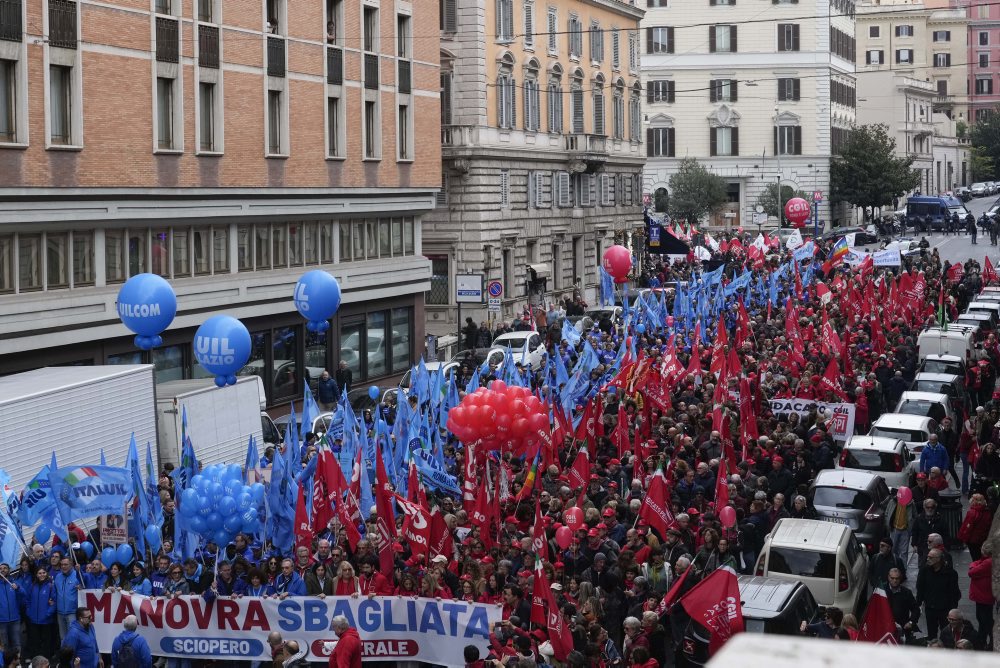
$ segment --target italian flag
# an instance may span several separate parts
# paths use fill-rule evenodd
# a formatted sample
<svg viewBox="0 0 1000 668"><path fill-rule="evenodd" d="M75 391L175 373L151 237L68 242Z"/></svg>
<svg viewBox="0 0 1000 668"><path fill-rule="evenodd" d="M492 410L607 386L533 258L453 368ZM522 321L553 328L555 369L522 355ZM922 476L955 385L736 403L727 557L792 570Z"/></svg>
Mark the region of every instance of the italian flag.
<svg viewBox="0 0 1000 668"><path fill-rule="evenodd" d="M88 467L82 467L74 470L65 476L63 480L72 485L76 485L88 478L95 477L99 477L98 473L95 469Z"/></svg>

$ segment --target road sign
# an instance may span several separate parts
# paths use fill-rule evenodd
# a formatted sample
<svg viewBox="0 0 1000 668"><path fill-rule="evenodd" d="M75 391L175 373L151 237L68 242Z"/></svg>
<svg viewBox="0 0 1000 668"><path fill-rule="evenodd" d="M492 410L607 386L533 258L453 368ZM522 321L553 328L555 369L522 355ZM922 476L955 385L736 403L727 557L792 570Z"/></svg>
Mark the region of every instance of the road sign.
<svg viewBox="0 0 1000 668"><path fill-rule="evenodd" d="M488 310L492 312L501 312L501 298L492 298L492 297L488 299Z"/></svg>
<svg viewBox="0 0 1000 668"><path fill-rule="evenodd" d="M822 191L814 191L813 194L813 198L812 198L814 202L821 202L823 198L823 196Z"/></svg>
<svg viewBox="0 0 1000 668"><path fill-rule="evenodd" d="M493 280L488 283L487 289L489 296L493 298L497 298L502 297L503 293L503 285L501 281Z"/></svg>
<svg viewBox="0 0 1000 668"><path fill-rule="evenodd" d="M753 213L753 224L757 225L761 225L766 224L768 217L766 213Z"/></svg>
<svg viewBox="0 0 1000 668"><path fill-rule="evenodd" d="M477 303L481 304L483 300L483 274L460 274L456 276L456 303Z"/></svg>

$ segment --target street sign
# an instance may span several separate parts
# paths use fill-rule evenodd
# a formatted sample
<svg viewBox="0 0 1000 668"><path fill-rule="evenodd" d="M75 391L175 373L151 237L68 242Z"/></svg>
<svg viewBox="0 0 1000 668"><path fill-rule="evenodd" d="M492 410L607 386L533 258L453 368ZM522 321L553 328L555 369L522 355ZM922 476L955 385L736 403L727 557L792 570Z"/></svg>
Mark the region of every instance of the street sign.
<svg viewBox="0 0 1000 668"><path fill-rule="evenodd" d="M766 213L753 213L753 224L757 225L761 225L766 224L768 217Z"/></svg>
<svg viewBox="0 0 1000 668"><path fill-rule="evenodd" d="M812 198L814 202L821 202L823 198L823 196L822 191L814 191L813 194L813 198Z"/></svg>
<svg viewBox="0 0 1000 668"><path fill-rule="evenodd" d="M503 293L503 285L501 281L497 280L493 280L488 283L487 290L489 296L493 298L497 298L502 297Z"/></svg>
<svg viewBox="0 0 1000 668"><path fill-rule="evenodd" d="M483 300L483 274L460 274L456 276L456 303L476 303L481 304Z"/></svg>
<svg viewBox="0 0 1000 668"><path fill-rule="evenodd" d="M492 312L501 312L501 298L492 298L492 297L488 299L488 310Z"/></svg>

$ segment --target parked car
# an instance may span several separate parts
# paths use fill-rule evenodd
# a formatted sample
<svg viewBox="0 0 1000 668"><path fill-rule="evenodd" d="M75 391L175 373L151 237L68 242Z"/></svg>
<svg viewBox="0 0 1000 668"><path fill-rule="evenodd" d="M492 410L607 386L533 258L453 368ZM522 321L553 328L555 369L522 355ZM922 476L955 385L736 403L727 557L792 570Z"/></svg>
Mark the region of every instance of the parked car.
<svg viewBox="0 0 1000 668"><path fill-rule="evenodd" d="M914 391L907 391L902 394L894 412L922 416L931 417L939 423L945 418L950 418L957 429L958 424L948 395L941 393L937 393Z"/></svg>
<svg viewBox="0 0 1000 668"><path fill-rule="evenodd" d="M755 575L803 583L807 586L818 604L822 606L837 606L843 611L859 615L867 602L868 594L868 556L850 527L845 524L804 519L784 518L777 522L773 530L765 539L765 544L756 564Z"/></svg>
<svg viewBox="0 0 1000 668"><path fill-rule="evenodd" d="M857 538L870 551L877 547L879 541L886 533L885 511L891 495L885 480L878 473L844 468L837 470L824 470L817 475L809 490L807 499L817 514L817 518L829 522L845 524L853 530Z"/></svg>
<svg viewBox="0 0 1000 668"><path fill-rule="evenodd" d="M903 440L912 455L919 455L929 438L930 433L936 432L938 423L932 418L922 416L893 413L887 413L880 416L873 424L868 435L892 438Z"/></svg>
<svg viewBox="0 0 1000 668"><path fill-rule="evenodd" d="M470 370L480 366L485 362L489 362L490 366L502 367L507 349L502 349L492 348L481 348L467 349L459 352L451 358L450 362L458 363L461 366L468 366Z"/></svg>
<svg viewBox="0 0 1000 668"><path fill-rule="evenodd" d="M878 239L877 233L872 229L864 228L857 226L840 228L826 232L820 236L823 241L835 240L851 234L855 235L854 246L860 246L877 243Z"/></svg>
<svg viewBox="0 0 1000 668"><path fill-rule="evenodd" d="M436 373L443 367L443 374L446 376L454 370L460 368L460 364L456 362L449 362L445 363L439 362L426 362L425 367L429 373ZM410 389L413 369L411 367L404 375L399 384L399 389L405 396Z"/></svg>
<svg viewBox="0 0 1000 668"><path fill-rule="evenodd" d="M585 310L584 315L590 317L595 323L599 323L603 317L607 316L614 324L620 322L623 315L623 307L617 306L610 306L589 308Z"/></svg>
<svg viewBox="0 0 1000 668"><path fill-rule="evenodd" d="M918 369L918 373L941 373L965 377L966 371L966 365L964 359L955 355L948 355L930 354L923 358Z"/></svg>
<svg viewBox="0 0 1000 668"><path fill-rule="evenodd" d="M514 357L514 362L521 362L522 354L527 349L527 362L534 369L540 369L543 356L546 352L543 344L541 335L537 332L532 330L513 332L502 334L494 339L492 347L505 350L509 347Z"/></svg>
<svg viewBox="0 0 1000 668"><path fill-rule="evenodd" d="M956 189L955 196L962 200L963 202L967 202L971 200L973 196L969 188L964 186Z"/></svg>
<svg viewBox="0 0 1000 668"><path fill-rule="evenodd" d="M836 465L836 469L848 469L872 472L882 477L891 489L909 485L911 476L916 474L919 462L911 455L904 442L898 438L878 437L863 435L854 435L846 444Z"/></svg>
<svg viewBox="0 0 1000 668"><path fill-rule="evenodd" d="M946 394L951 401L955 414L960 414L963 409L968 410L974 409L969 400L965 384L965 376L934 373L917 373L909 390L914 391Z"/></svg>
<svg viewBox="0 0 1000 668"><path fill-rule="evenodd" d="M311 428L308 430L315 434L326 433L333 418L334 412L322 412L313 419ZM291 413L274 418L273 422L283 440L286 432L291 422ZM295 429L299 430L301 427L302 414L298 411L295 415Z"/></svg>
<svg viewBox="0 0 1000 668"><path fill-rule="evenodd" d="M970 188L971 195L974 197L982 197L987 195L987 187L986 183L982 182L977 182L972 184Z"/></svg>

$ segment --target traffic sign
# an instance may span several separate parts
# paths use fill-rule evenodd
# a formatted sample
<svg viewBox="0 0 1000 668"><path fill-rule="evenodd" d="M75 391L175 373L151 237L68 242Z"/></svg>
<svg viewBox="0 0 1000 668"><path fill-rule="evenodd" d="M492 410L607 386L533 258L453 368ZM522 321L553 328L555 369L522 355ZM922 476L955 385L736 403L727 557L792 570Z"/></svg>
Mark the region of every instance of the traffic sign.
<svg viewBox="0 0 1000 668"><path fill-rule="evenodd" d="M488 283L487 291L490 297L497 298L502 297L503 293L503 285L501 281L497 280L493 280Z"/></svg>
<svg viewBox="0 0 1000 668"><path fill-rule="evenodd" d="M813 198L812 198L814 202L821 202L823 198L823 196L822 191L814 191L813 194Z"/></svg>
<svg viewBox="0 0 1000 668"><path fill-rule="evenodd" d="M768 217L766 213L753 213L753 224L757 225L761 225L766 224Z"/></svg>
<svg viewBox="0 0 1000 668"><path fill-rule="evenodd" d="M483 295L483 276L480 274L460 274L456 276L456 303L482 303Z"/></svg>
<svg viewBox="0 0 1000 668"><path fill-rule="evenodd" d="M492 312L497 312L501 311L501 298L492 298L492 297L488 299L488 310Z"/></svg>

